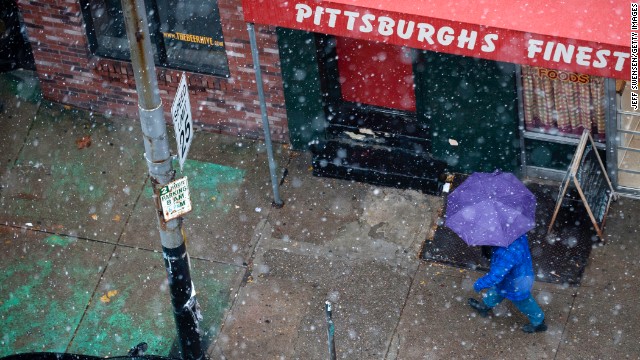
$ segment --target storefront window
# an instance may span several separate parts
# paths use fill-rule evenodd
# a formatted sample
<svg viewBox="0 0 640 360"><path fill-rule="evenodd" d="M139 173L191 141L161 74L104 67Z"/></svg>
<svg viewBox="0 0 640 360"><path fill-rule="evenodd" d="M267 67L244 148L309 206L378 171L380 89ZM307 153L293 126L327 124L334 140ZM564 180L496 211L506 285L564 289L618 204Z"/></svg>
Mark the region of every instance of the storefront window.
<svg viewBox="0 0 640 360"><path fill-rule="evenodd" d="M196 71L203 67L207 69L226 69L228 64L224 50L224 43L217 1L181 0L157 0L160 30L166 51L166 64L172 67L184 68Z"/></svg>
<svg viewBox="0 0 640 360"><path fill-rule="evenodd" d="M595 139L601 142L605 141L605 79L601 77L529 66L522 66L522 83L524 102L525 126L526 131L562 136L579 137L585 129L589 129Z"/></svg>
<svg viewBox="0 0 640 360"><path fill-rule="evenodd" d="M129 47L124 23L124 19L122 15L120 0L105 0L103 1L90 1L83 7L89 9L90 17L93 26L88 26L91 30L94 39L92 49L95 54L98 55L122 59L129 59Z"/></svg>
<svg viewBox="0 0 640 360"><path fill-rule="evenodd" d="M146 2L148 19L156 63L160 66L225 76L229 73L217 1L204 2L193 0L153 0ZM129 49L120 0L84 0L82 5L92 52L97 55L112 58L126 60L130 58Z"/></svg>

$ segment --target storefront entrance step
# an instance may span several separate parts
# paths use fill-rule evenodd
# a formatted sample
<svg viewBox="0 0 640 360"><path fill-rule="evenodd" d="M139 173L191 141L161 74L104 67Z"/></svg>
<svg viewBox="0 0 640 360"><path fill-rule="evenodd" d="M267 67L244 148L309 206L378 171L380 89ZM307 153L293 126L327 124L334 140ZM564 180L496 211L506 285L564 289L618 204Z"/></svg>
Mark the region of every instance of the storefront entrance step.
<svg viewBox="0 0 640 360"><path fill-rule="evenodd" d="M311 145L313 171L314 175L358 181L377 185L418 190L431 195L439 195L443 184L441 180L446 170L446 163L436 160L426 153L419 153L402 149L368 144L364 146L354 142L339 140L327 140Z"/></svg>

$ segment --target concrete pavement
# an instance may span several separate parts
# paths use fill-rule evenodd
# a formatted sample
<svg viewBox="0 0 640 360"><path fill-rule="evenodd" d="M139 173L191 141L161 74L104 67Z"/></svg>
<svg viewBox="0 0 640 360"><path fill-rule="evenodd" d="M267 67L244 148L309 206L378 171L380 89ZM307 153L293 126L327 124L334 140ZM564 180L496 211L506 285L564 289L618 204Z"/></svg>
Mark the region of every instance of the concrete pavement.
<svg viewBox="0 0 640 360"><path fill-rule="evenodd" d="M310 155L291 151L283 144L274 145L282 183L279 190L286 205L280 209L271 207L272 196L266 152L262 142L197 131L182 175L188 175L194 211L184 218L194 283L203 312L207 352L212 359L328 359L324 301L333 301L337 358L353 359L640 359L638 294L640 246L638 241L640 201L623 198L612 205L605 232L608 243L593 250L580 287L536 282L534 294L546 312L548 332L526 335L518 329L527 320L509 303L500 304L491 318L478 318L465 302L473 294L472 283L481 273L419 260L420 247L431 235L444 199L416 192L311 176ZM40 100L32 73L19 71L0 75L0 97L5 109L0 115L0 237L2 261L0 269L0 356L29 351L63 351L104 356L122 355L139 342L149 342L148 354L175 355L175 329L149 187L139 124L132 120L102 116Z"/></svg>

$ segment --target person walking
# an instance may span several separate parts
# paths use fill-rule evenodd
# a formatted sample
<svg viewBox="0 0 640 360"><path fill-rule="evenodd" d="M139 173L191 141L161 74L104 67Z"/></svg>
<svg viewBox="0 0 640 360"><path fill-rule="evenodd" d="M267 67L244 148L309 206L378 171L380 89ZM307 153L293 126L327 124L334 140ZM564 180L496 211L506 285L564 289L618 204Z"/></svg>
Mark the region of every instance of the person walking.
<svg viewBox="0 0 640 360"><path fill-rule="evenodd" d="M447 196L445 225L451 229L469 246L488 246L491 251L491 263L489 272L474 283L474 290L478 292L485 290L481 301L470 297L468 304L482 316L487 316L490 310L506 298L513 302L517 308L529 318L530 323L523 326L522 331L529 333L547 331L544 313L531 294L534 278L533 265L526 233L536 227L535 219L537 203L535 196L514 174L496 170L491 173L476 172L470 175Z"/></svg>
<svg viewBox="0 0 640 360"><path fill-rule="evenodd" d="M520 329L527 333L543 332L547 330L544 313L530 292L534 282L534 276L531 255L528 243L528 238L526 233L505 247L497 246L490 246L491 252L491 262L489 272L474 283L474 290L479 293L485 290L480 301L474 298L469 298L468 304L483 317L487 317L491 309L507 298L531 321Z"/></svg>

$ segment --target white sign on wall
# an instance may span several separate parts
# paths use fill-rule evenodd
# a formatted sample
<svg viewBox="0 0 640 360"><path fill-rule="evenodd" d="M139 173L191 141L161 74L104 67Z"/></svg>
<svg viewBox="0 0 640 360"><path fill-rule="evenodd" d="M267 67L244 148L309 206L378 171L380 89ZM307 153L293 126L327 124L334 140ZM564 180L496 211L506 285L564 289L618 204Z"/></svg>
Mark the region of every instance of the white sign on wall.
<svg viewBox="0 0 640 360"><path fill-rule="evenodd" d="M178 151L178 158L181 170L185 161L194 135L189 96L185 73L183 73L171 108L171 112L174 126Z"/></svg>

